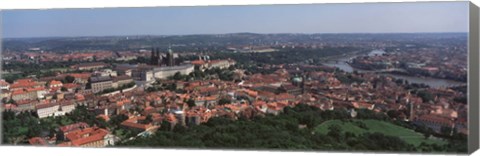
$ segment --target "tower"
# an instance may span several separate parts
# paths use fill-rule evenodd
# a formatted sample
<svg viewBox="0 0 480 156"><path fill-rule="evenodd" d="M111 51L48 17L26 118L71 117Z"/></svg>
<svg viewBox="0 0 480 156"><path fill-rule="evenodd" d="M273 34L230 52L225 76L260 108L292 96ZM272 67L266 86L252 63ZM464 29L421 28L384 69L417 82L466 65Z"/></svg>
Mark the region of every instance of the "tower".
<svg viewBox="0 0 480 156"><path fill-rule="evenodd" d="M305 94L305 85L306 77L305 73L302 74L301 89L301 93L304 94Z"/></svg>
<svg viewBox="0 0 480 156"><path fill-rule="evenodd" d="M155 49L156 48L152 48L151 53L151 58L150 63L151 65L155 65L157 62L156 57L157 59Z"/></svg>
<svg viewBox="0 0 480 156"><path fill-rule="evenodd" d="M406 101L405 101L408 107L408 114L409 112L408 116L409 115L408 119L409 121L413 121L415 118L415 106L414 102L410 101L410 92L408 92L406 96Z"/></svg>
<svg viewBox="0 0 480 156"><path fill-rule="evenodd" d="M170 46L169 45L167 56L166 60L167 58L167 63L166 61L167 66L174 66L175 62L174 64L174 59L173 52Z"/></svg>
<svg viewBox="0 0 480 156"><path fill-rule="evenodd" d="M150 64L153 65L159 66L161 65L163 61L162 62L162 57L160 56L160 52L159 48L152 48L151 55L151 59Z"/></svg>
<svg viewBox="0 0 480 156"><path fill-rule="evenodd" d="M415 110L414 103L409 103L411 102L408 103L409 109L409 118L408 116L409 121L413 121L415 118Z"/></svg>
<svg viewBox="0 0 480 156"><path fill-rule="evenodd" d="M156 61L155 65L156 65L160 66L162 62L161 55L160 57L160 52L159 48L156 48Z"/></svg>

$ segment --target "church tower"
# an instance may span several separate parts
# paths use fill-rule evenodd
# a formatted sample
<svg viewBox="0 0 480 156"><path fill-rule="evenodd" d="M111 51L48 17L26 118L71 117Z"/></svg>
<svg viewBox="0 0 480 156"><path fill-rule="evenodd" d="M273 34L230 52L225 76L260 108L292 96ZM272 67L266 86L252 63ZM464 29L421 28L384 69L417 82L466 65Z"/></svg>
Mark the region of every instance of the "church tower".
<svg viewBox="0 0 480 156"><path fill-rule="evenodd" d="M151 58L150 63L151 65L155 65L157 61L156 58L157 58L155 54L157 54L155 52L155 48L152 48L151 53Z"/></svg>
<svg viewBox="0 0 480 156"><path fill-rule="evenodd" d="M173 66L175 65L174 61L174 57L173 52L171 48L171 46L169 46L167 56L166 55L167 59L166 57L167 61L166 62L167 66Z"/></svg>

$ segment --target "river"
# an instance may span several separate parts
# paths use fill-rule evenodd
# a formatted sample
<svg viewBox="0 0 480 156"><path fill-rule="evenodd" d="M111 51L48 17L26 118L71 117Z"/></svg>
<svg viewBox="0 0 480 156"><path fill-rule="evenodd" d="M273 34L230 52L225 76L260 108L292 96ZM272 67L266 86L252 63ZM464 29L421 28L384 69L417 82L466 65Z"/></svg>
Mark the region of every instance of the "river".
<svg viewBox="0 0 480 156"><path fill-rule="evenodd" d="M467 84L463 82L444 79L433 78L429 77L419 77L402 75L385 73L377 73L381 75L391 76L397 79L402 79L406 80L410 83L422 83L434 88L447 87L466 85ZM374 71L357 69L351 66L347 63L346 62L350 60L350 59L358 56L359 55L355 55L353 56L347 56L326 62L325 65L333 67L336 67L343 70L343 71L350 72L356 71L359 72L372 72ZM367 55L371 56L376 55L381 55L386 52L382 50L373 50Z"/></svg>

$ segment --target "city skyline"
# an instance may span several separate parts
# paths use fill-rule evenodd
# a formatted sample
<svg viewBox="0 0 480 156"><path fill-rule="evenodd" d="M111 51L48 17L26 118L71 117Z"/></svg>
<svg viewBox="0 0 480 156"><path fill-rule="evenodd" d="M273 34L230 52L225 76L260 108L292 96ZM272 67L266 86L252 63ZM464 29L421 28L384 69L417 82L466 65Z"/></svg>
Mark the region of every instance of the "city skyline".
<svg viewBox="0 0 480 156"><path fill-rule="evenodd" d="M434 3L392 3L342 4L285 5L229 6L185 7L121 8L71 9L31 10L13 10L3 11L3 38L59 37L100 36L184 35L201 34L223 34L247 32L264 34L283 33L317 34L344 33L426 33L449 32L468 32L468 3L460 2L436 2ZM404 23L416 23L410 25Z"/></svg>

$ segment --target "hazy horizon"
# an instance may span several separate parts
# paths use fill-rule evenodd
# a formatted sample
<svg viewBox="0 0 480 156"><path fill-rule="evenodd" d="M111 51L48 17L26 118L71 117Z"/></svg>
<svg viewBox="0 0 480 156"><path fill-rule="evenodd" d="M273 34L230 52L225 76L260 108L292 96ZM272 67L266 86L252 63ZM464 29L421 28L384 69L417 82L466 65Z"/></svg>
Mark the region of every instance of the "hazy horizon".
<svg viewBox="0 0 480 156"><path fill-rule="evenodd" d="M148 34L130 35L116 35L94 36L51 36L29 37L18 37L2 38L5 39L28 39L55 38L81 38L96 37L100 38L105 37L145 37L149 36L156 37L161 37L180 36L203 35L220 35L241 34L247 34L268 35L286 34L313 35L327 35L336 34L345 35L349 34L353 35L362 34L372 35L389 34L468 34L468 32L403 32L397 33L399 32L383 33L364 33L360 32L356 33L261 33L241 32L231 32L233 33L229 33L207 34L183 34L161 35L157 35L153 34L149 35Z"/></svg>
<svg viewBox="0 0 480 156"><path fill-rule="evenodd" d="M415 3L364 3L342 4L314 4L278 5L223 6L171 7L119 8L71 9L29 10L2 10L2 30L4 39L26 38L84 37L149 36L203 35L212 35L246 33L263 34L369 34L412 33L468 33L468 2L419 2Z"/></svg>

